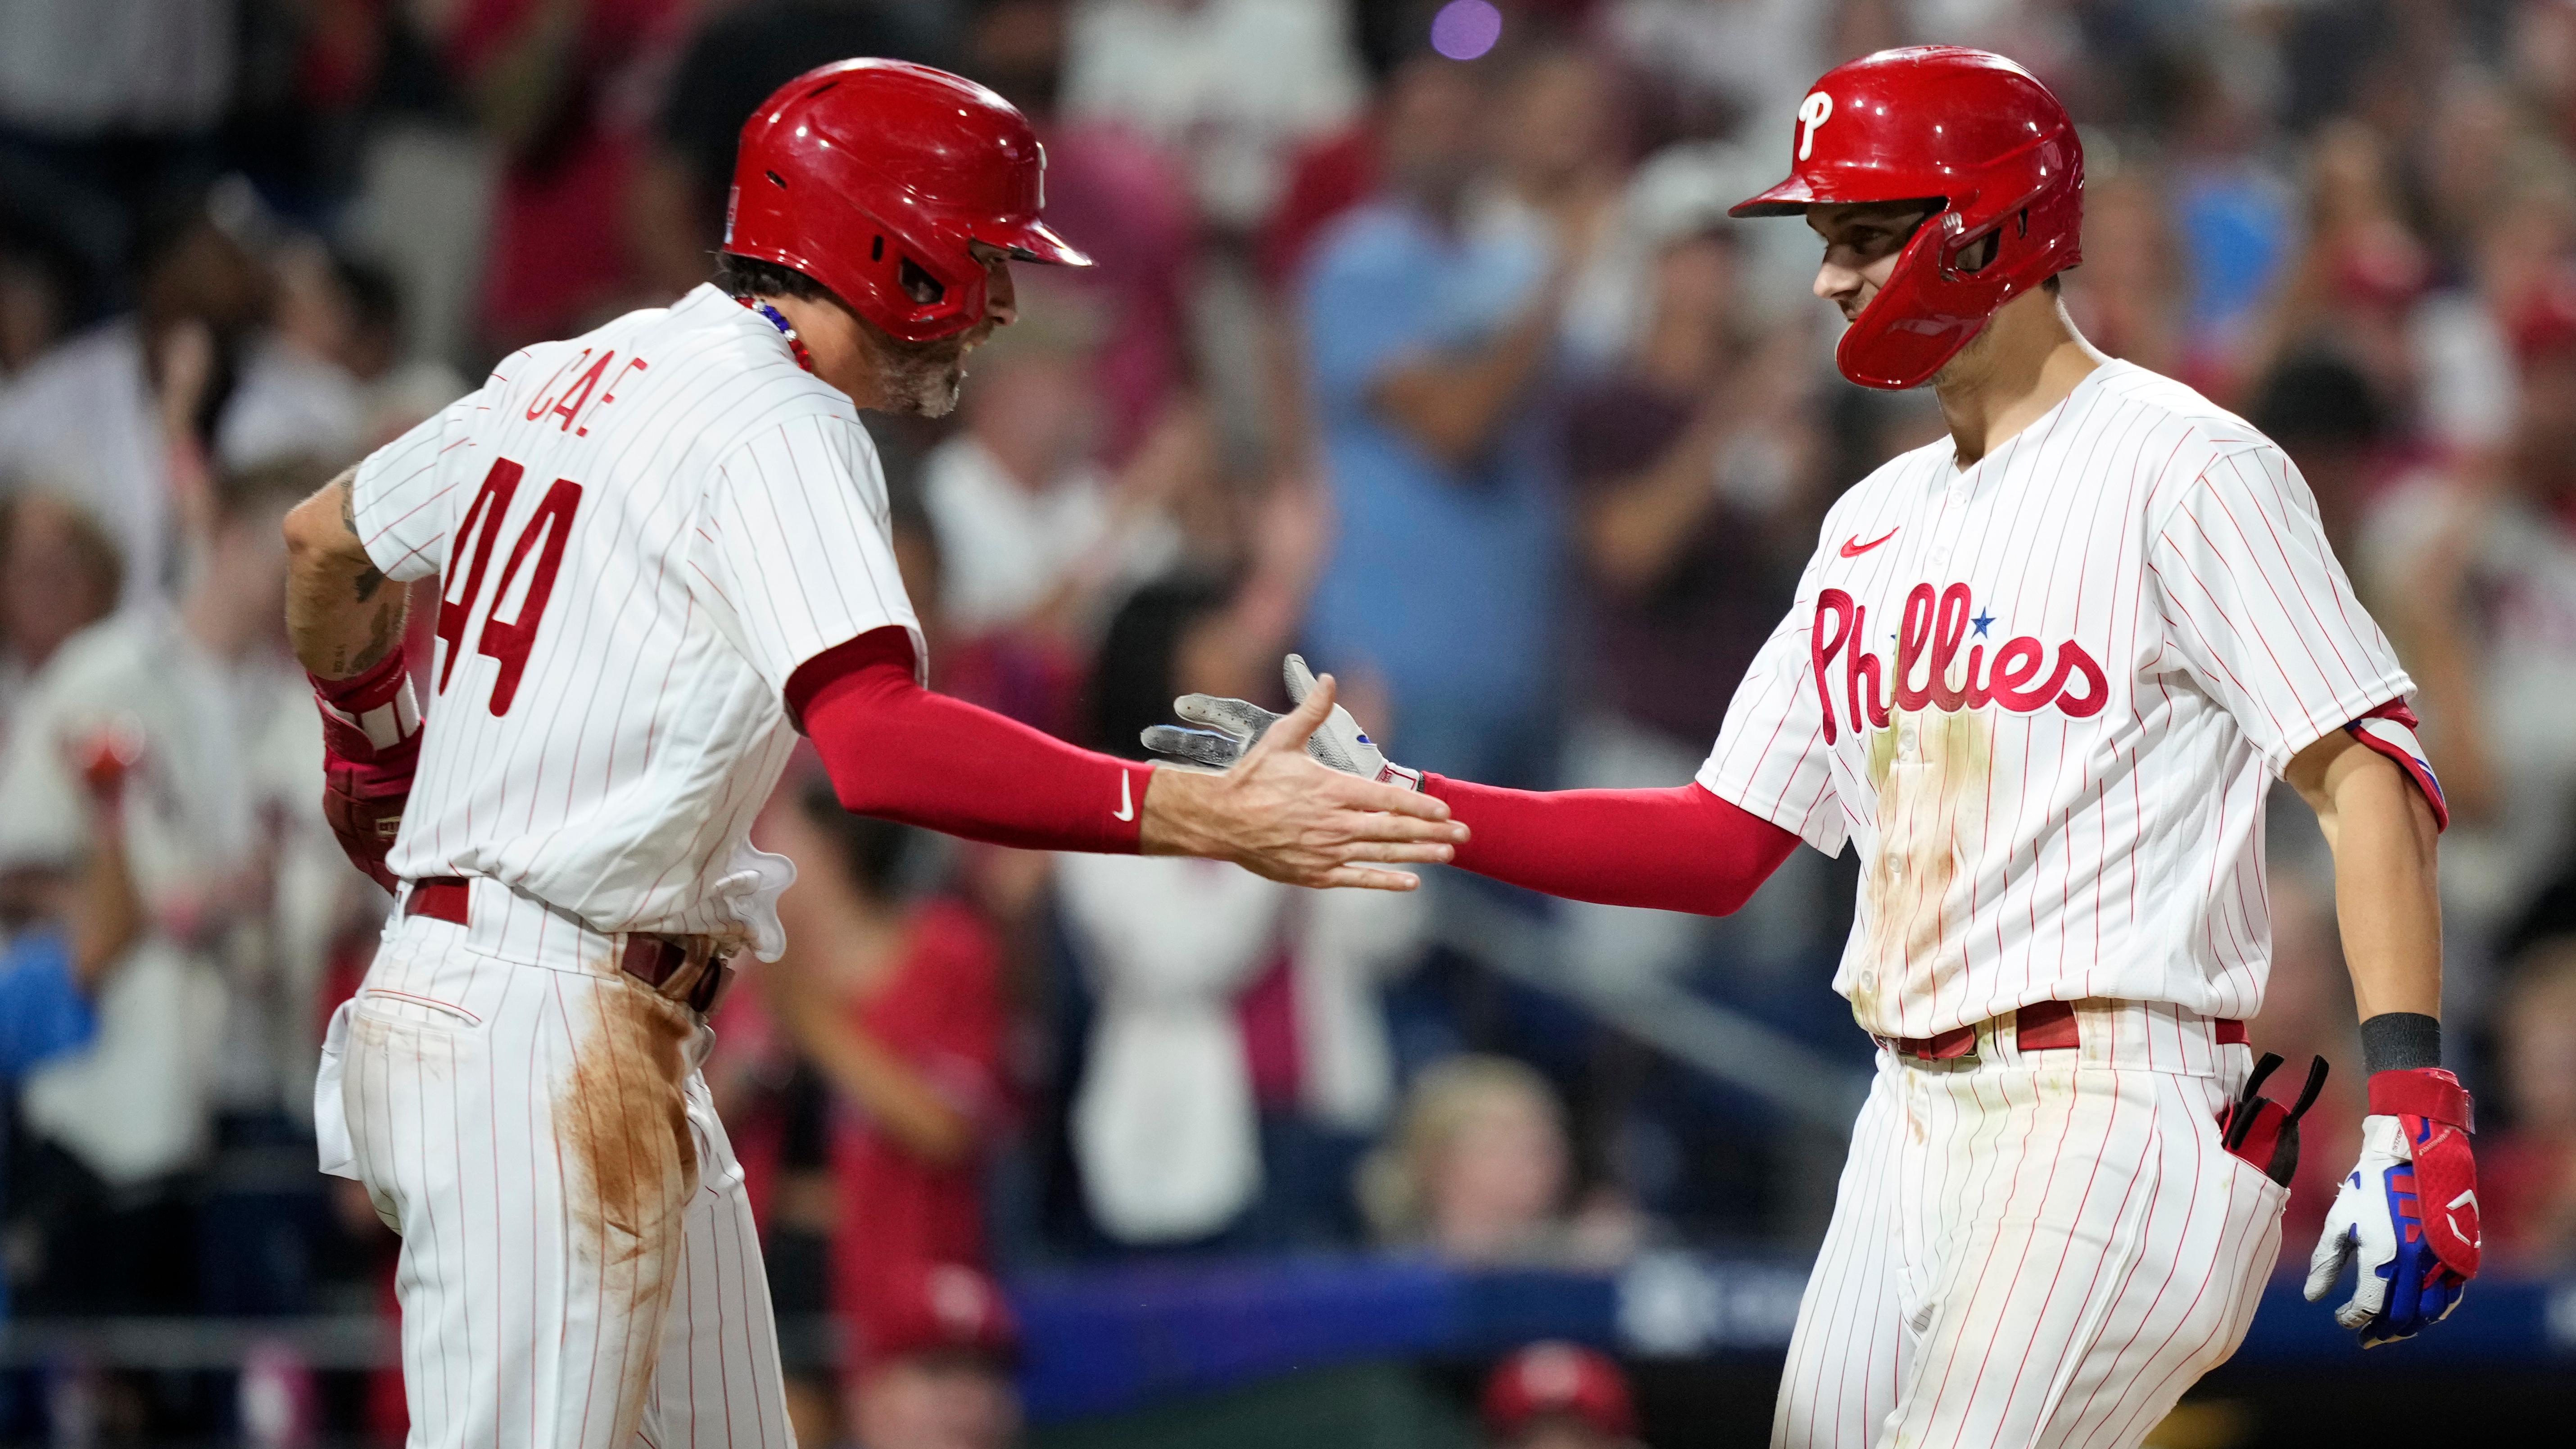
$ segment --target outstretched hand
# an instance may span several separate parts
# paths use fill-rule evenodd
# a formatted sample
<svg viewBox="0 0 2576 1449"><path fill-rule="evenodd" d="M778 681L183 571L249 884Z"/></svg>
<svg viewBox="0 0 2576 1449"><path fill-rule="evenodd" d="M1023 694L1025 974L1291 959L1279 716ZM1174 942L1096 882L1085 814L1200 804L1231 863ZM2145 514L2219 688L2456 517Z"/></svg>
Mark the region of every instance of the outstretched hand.
<svg viewBox="0 0 2576 1449"><path fill-rule="evenodd" d="M1447 804L1419 791L1335 771L1308 757L1309 741L1334 712L1335 680L1323 675L1289 715L1274 717L1220 775L1170 767L1155 771L1143 806L1142 845L1147 854L1184 854L1229 860L1269 879L1306 886L1409 890L1419 885L1415 876L1378 865L1446 863L1467 837L1466 826L1450 820Z"/></svg>

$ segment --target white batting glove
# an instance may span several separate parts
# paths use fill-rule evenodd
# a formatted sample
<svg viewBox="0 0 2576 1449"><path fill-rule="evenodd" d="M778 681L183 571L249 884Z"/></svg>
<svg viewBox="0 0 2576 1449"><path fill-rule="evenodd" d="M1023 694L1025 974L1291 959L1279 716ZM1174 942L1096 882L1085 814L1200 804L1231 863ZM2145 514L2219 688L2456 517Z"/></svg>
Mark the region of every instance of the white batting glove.
<svg viewBox="0 0 2576 1449"><path fill-rule="evenodd" d="M1202 729L1156 726L1142 732L1141 741L1149 750L1218 769L1228 769L1282 716L1248 701L1192 693L1174 700L1174 713ZM1421 772L1391 763L1346 708L1337 704L1306 744L1310 757L1337 771L1408 789L1421 789ZM1293 653L1284 657L1283 674L1291 700L1302 704L1315 685L1315 676L1301 656Z"/></svg>
<svg viewBox="0 0 2576 1449"><path fill-rule="evenodd" d="M2479 1265L2480 1234L2473 1165L2467 1138L2468 1097L2446 1071L2381 1072L2372 1077L2372 1106L2387 1109L2365 1117L2361 1159L2339 1190L2312 1258L2304 1296L2313 1303L2333 1292L2348 1263L2357 1265L2355 1292L2335 1313L2339 1326L2358 1331L2364 1348L2407 1338L2450 1314Z"/></svg>

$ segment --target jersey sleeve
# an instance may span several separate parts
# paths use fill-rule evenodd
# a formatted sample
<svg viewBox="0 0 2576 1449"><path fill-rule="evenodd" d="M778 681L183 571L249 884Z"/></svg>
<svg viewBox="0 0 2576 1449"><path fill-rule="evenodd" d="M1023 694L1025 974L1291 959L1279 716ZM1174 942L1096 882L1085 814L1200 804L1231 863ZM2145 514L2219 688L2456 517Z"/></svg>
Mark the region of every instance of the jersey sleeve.
<svg viewBox="0 0 2576 1449"><path fill-rule="evenodd" d="M482 469L489 467L488 449L477 444L497 385L488 382L363 459L351 484L351 522L371 561L391 579L407 582L436 574L444 568L460 499L470 499Z"/></svg>
<svg viewBox="0 0 2576 1449"><path fill-rule="evenodd" d="M1838 856L1848 836L1849 823L1831 777L1831 755L1809 641L1815 608L1816 568L1811 562L1790 610L1754 658L1728 708L1718 739L1696 778L1710 792L1798 836L1828 856Z"/></svg>
<svg viewBox="0 0 2576 1449"><path fill-rule="evenodd" d="M2284 452L2267 445L2221 454L2181 487L2148 539L2149 576L2163 625L2164 656L2224 707L2278 774L2305 747L2413 690L2391 644L2361 604L2324 534L2314 497Z"/></svg>
<svg viewBox="0 0 2576 1449"><path fill-rule="evenodd" d="M769 427L739 443L718 465L703 499L691 548L692 590L765 681L781 694L800 664L872 630L899 626L911 637L916 678L926 678L927 648L894 558L887 485L870 440L853 420L819 412Z"/></svg>

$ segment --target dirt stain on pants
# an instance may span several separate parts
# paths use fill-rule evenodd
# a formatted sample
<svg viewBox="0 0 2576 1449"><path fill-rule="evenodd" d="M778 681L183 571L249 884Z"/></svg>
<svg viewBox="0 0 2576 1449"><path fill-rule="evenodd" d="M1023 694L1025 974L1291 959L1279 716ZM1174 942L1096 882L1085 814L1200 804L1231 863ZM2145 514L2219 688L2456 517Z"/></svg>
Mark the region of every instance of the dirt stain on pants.
<svg viewBox="0 0 2576 1449"><path fill-rule="evenodd" d="M591 1021L573 1024L575 1043L551 1111L564 1158L567 1226L574 1253L597 1273L600 1305L628 1326L616 1366L616 1425L609 1443L627 1443L639 1424L659 1352L660 1329L686 1245L685 1215L698 1186L699 1163L686 1111L685 1084L690 1069L683 1050L696 1028L691 1012L622 974L590 984Z"/></svg>

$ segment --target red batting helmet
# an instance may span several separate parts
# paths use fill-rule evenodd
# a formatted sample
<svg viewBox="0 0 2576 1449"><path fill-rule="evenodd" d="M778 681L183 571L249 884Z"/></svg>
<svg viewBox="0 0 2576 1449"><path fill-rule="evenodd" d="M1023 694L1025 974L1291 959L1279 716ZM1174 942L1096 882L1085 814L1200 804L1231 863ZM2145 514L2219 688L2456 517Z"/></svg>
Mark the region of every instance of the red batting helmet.
<svg viewBox="0 0 2576 1449"><path fill-rule="evenodd" d="M964 332L984 318L986 269L969 254L969 241L981 240L1024 260L1088 267L1090 260L1042 222L1044 154L1025 117L999 95L973 82L926 66L883 59L851 59L810 70L775 91L742 128L722 250L792 268L829 288L861 315L895 338L920 343Z"/></svg>
<svg viewBox="0 0 2576 1449"><path fill-rule="evenodd" d="M1968 343L2004 303L2079 262L2083 157L2074 126L2057 99L2019 64L1993 53L1960 47L1928 46L1885 50L1842 65L1818 80L1795 113L1790 177L1731 210L1738 217L1801 214L1808 205L1937 199L1942 206L1908 241L1889 278L1841 340L1836 357L1843 375L1864 386L1897 390L1920 385ZM1990 256L1979 244L1996 237Z"/></svg>

